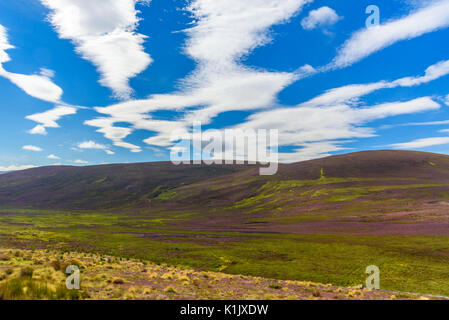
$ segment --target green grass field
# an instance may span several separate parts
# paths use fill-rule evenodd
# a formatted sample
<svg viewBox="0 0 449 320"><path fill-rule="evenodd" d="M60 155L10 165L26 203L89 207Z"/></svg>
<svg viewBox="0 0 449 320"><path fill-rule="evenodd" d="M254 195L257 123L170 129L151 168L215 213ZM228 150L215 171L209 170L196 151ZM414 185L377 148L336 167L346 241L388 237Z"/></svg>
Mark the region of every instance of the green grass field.
<svg viewBox="0 0 449 320"><path fill-rule="evenodd" d="M448 266L449 242L447 237L439 237L328 235L307 235L225 232L204 232L187 231L172 227L174 221L181 222L190 214L179 214L172 219L160 219L155 216L99 212L75 212L8 209L0 211L0 239L3 245L13 248L45 248L70 251L89 252L99 252L116 256L147 260L157 263L166 263L170 265L196 269L279 279L309 281L328 283L339 286L351 286L363 284L366 278L364 272L367 265L377 265L381 271L381 289L449 296L449 270Z"/></svg>

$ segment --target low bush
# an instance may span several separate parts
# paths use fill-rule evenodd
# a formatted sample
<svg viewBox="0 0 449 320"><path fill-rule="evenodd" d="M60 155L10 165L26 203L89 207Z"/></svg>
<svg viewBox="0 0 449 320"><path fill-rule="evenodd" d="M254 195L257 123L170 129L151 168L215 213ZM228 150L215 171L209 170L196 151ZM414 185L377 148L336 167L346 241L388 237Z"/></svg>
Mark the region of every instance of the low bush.
<svg viewBox="0 0 449 320"><path fill-rule="evenodd" d="M24 267L26 268L22 268L20 272L20 276L23 278L27 278L31 279L33 275L34 271L33 268L29 267Z"/></svg>

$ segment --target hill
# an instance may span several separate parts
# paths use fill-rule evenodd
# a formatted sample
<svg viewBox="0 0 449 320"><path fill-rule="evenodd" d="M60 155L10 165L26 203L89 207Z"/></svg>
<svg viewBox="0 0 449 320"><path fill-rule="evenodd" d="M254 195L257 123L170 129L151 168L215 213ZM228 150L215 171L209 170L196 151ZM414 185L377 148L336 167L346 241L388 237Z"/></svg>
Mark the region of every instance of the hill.
<svg viewBox="0 0 449 320"><path fill-rule="evenodd" d="M28 206L39 208L88 209L111 208L143 208L156 205L154 199L166 200L183 205L208 204L215 202L215 206L227 205L258 194L260 188L269 183L284 182L292 184L296 181L306 181L317 180L319 185L325 183L327 178L334 178L335 182L328 179L327 182L343 183L347 186L363 184L360 179L365 179L364 185L377 185L380 180L384 180L383 184L393 184L402 179L408 179L408 183L428 183L445 182L449 181L449 156L425 153L404 151L371 151L335 156L292 164L280 165L278 175L260 177L256 166L224 165L182 165L176 166L168 162L154 163L120 164L79 167L61 166L36 168L4 174L0 176L0 202L5 206Z"/></svg>
<svg viewBox="0 0 449 320"><path fill-rule="evenodd" d="M245 170L247 166L212 166L194 165L190 166L182 165L176 166L168 162L158 163L117 164L81 167L61 166L42 167L8 173L0 176L0 203L7 206L30 206L38 208L65 208L72 209L129 207L137 204L141 199L150 198L155 198L165 190Z"/></svg>

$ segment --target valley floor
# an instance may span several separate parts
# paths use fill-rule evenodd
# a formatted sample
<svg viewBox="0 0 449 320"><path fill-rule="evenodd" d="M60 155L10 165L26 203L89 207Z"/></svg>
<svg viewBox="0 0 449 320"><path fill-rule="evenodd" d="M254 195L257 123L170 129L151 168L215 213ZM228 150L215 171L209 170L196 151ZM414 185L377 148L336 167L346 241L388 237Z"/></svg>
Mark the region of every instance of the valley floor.
<svg viewBox="0 0 449 320"><path fill-rule="evenodd" d="M416 299L426 300L431 299L442 299L433 296L378 290L363 289L359 287L337 287L332 285L298 281L286 281L214 272L209 272L171 267L164 264L157 265L145 261L93 254L44 250L0 249L0 300L19 299L142 299L161 300L182 299L195 300L199 299L232 300L300 300L309 299L344 300L353 299L360 300L399 299L403 300ZM67 275L63 273L68 265L77 265L80 269L81 290L66 290L65 285Z"/></svg>

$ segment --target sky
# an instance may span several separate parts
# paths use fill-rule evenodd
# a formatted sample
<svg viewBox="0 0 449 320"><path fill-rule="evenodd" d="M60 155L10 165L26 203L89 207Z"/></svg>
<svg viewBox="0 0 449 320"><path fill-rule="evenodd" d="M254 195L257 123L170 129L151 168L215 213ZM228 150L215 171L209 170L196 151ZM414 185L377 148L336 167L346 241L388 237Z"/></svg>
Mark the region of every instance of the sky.
<svg viewBox="0 0 449 320"><path fill-rule="evenodd" d="M200 121L204 129L279 129L279 157L282 162L294 162L356 151L389 149L422 151L449 154L449 0L348 0L344 1L296 0L98 0L0 0L0 172L50 165L89 165L169 160L174 141L170 139L174 130L191 128L193 121ZM373 4L379 9L379 25L367 25L375 12L366 9Z"/></svg>

